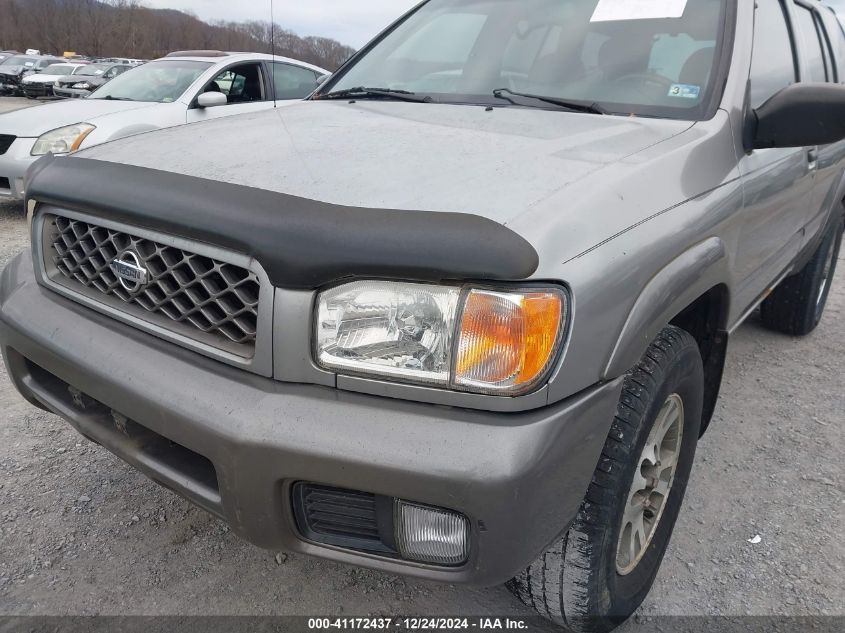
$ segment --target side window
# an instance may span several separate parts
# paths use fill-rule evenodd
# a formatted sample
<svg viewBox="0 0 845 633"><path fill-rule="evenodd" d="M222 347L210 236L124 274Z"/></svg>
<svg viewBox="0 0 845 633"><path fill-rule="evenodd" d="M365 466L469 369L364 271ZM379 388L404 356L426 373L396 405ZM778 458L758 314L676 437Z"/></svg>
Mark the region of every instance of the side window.
<svg viewBox="0 0 845 633"><path fill-rule="evenodd" d="M317 87L317 73L308 69L284 63L273 62L273 80L277 99L282 100L303 99L313 92Z"/></svg>
<svg viewBox="0 0 845 633"><path fill-rule="evenodd" d="M802 39L809 75L804 79L809 82L826 82L828 77L826 71L825 59L813 11L796 4L795 12L797 27Z"/></svg>
<svg viewBox="0 0 845 633"><path fill-rule="evenodd" d="M826 28L821 17L817 15L816 18L817 29L821 40L827 73L829 82L838 82L841 72L834 53L833 42L830 36L832 34Z"/></svg>
<svg viewBox="0 0 845 633"><path fill-rule="evenodd" d="M753 56L750 79L751 83L751 106L756 109L777 92L797 81L797 75L792 42L783 6L780 0L757 0L757 8L755 14L755 30Z"/></svg>
<svg viewBox="0 0 845 633"><path fill-rule="evenodd" d="M257 102L267 100L263 85L260 64L244 64L223 71L206 86L204 92L220 92L226 95L229 104Z"/></svg>

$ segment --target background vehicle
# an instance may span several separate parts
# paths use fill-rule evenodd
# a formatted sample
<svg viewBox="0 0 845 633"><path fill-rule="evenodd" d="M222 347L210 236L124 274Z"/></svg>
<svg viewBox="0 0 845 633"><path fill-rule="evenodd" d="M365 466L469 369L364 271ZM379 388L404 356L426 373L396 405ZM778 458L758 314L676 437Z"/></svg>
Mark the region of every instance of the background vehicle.
<svg viewBox="0 0 845 633"><path fill-rule="evenodd" d="M73 73L55 79L53 86L53 94L58 97L67 98L78 98L87 97L94 91L131 68L131 66L111 63L97 63L87 65Z"/></svg>
<svg viewBox="0 0 845 633"><path fill-rule="evenodd" d="M831 14L804 0L698 1L644 4L550 0L495 2L431 0L417 7L333 76L311 99L282 110L160 131L41 161L31 171L27 194L34 250L13 261L0 286L0 339L13 381L29 401L59 413L86 435L210 512L253 543L445 582L508 583L514 592L544 616L574 629L609 630L637 609L658 573L691 473L696 448L716 406L729 336L759 305L765 326L793 335L808 335L822 317L841 246L845 192L845 41Z"/></svg>
<svg viewBox="0 0 845 633"><path fill-rule="evenodd" d="M60 154L119 138L166 127L270 109L279 104L306 97L316 88L318 79L328 73L324 69L286 58L246 53L231 54L211 51L187 51L133 68L114 65L112 69L127 70L86 98L70 100L0 115L0 137L9 139L5 151L0 153L0 197L22 198L23 194L23 179L27 169L39 157L47 153ZM59 81L66 85L84 82L82 68L77 75ZM57 95L82 88L53 88Z"/></svg>
<svg viewBox="0 0 845 633"><path fill-rule="evenodd" d="M53 64L62 62L62 58L27 55L16 55L7 58L0 63L0 94L22 95L20 83L24 77L34 73L38 73L45 68Z"/></svg>
<svg viewBox="0 0 845 633"><path fill-rule="evenodd" d="M35 98L53 96L53 86L57 80L65 76L72 76L79 72L86 67L86 64L76 63L69 63L63 62L50 65L45 68L39 73L34 73L23 78L20 84L20 89L26 97Z"/></svg>
<svg viewBox="0 0 845 633"><path fill-rule="evenodd" d="M147 60L134 59L128 58L107 58L99 61L101 61L104 63L110 63L128 66L135 66L140 65Z"/></svg>

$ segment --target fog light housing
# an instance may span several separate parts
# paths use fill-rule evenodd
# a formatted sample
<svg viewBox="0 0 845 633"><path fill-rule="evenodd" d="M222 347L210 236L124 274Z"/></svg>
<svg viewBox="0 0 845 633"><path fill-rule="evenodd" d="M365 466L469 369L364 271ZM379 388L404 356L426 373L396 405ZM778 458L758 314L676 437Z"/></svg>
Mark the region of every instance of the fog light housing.
<svg viewBox="0 0 845 633"><path fill-rule="evenodd" d="M395 520L396 540L400 556L407 560L445 565L458 565L467 561L469 551L469 522L463 515L441 509L410 503L397 499L395 506Z"/></svg>

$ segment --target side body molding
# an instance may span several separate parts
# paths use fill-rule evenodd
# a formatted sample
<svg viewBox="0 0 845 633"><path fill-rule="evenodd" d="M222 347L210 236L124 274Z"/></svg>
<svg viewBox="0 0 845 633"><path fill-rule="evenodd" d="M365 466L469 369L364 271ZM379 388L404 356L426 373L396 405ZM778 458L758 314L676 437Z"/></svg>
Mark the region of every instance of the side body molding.
<svg viewBox="0 0 845 633"><path fill-rule="evenodd" d="M644 288L632 309L612 352L602 378L608 380L622 375L637 363L649 344L673 317L703 294L715 286L727 280L727 248L719 237L711 237L686 251L658 272Z"/></svg>

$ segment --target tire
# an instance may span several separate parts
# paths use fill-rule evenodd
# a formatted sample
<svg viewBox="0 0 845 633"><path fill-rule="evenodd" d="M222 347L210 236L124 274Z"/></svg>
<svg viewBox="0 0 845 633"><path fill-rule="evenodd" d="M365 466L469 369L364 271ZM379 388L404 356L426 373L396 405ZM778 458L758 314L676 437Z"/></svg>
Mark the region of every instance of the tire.
<svg viewBox="0 0 845 633"><path fill-rule="evenodd" d="M610 631L631 616L650 590L659 568L679 512L694 458L702 416L704 381L701 355L697 344L690 334L676 327L668 327L661 332L639 363L626 377L617 412L584 501L570 529L523 572L508 583L508 587L527 605L555 623L574 631L596 633ZM682 421L680 438L675 441L676 466L673 481L639 561L621 561L620 540L627 532L623 517L631 499L635 473L640 472L645 447L663 416L664 406L670 401L681 401Z"/></svg>
<svg viewBox="0 0 845 633"><path fill-rule="evenodd" d="M816 329L820 322L825 309L835 272L842 241L843 225L839 222L833 226L811 259L800 272L784 280L761 305L761 321L769 329L794 336L806 336Z"/></svg>

